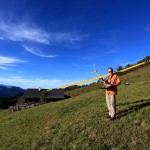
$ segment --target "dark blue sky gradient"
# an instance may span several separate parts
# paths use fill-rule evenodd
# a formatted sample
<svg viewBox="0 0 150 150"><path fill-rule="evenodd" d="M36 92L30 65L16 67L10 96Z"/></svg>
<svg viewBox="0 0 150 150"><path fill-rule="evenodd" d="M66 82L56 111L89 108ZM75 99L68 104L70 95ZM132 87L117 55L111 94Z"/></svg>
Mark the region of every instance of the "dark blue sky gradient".
<svg viewBox="0 0 150 150"><path fill-rule="evenodd" d="M107 70L107 67L112 67L116 70L118 66L122 65L124 68L128 63L133 64L139 60L149 55L150 51L150 0L75 0L12 0L0 0L0 47L0 84L11 84L23 87L24 88L40 86L44 88L56 87L60 85L64 85L70 83L81 80L88 79L96 76L88 74L92 69L92 65L96 65L98 69L104 69L100 74L105 74Z"/></svg>

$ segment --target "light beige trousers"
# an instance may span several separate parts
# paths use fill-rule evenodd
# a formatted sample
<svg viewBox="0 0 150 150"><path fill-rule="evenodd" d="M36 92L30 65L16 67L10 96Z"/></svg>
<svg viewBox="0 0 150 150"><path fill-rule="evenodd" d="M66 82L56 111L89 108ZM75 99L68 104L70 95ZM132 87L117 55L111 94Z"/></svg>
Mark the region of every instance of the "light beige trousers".
<svg viewBox="0 0 150 150"><path fill-rule="evenodd" d="M114 117L116 116L116 96L114 95L106 94L106 102L109 114L109 116Z"/></svg>

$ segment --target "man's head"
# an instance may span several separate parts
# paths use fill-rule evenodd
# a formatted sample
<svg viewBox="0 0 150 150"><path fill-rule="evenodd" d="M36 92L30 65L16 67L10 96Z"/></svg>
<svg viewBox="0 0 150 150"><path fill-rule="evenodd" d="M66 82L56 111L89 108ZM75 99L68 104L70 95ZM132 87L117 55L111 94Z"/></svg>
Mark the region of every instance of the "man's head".
<svg viewBox="0 0 150 150"><path fill-rule="evenodd" d="M108 72L111 76L113 73L113 68L109 67L108 70Z"/></svg>

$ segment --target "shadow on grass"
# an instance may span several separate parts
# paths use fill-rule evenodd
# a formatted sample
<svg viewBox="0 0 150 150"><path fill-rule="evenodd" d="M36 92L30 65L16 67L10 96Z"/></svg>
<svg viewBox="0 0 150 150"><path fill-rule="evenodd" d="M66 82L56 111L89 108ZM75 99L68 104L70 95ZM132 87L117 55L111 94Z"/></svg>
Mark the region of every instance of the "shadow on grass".
<svg viewBox="0 0 150 150"><path fill-rule="evenodd" d="M141 109L145 107L150 106L150 99L146 99L148 100L141 100L129 103L125 103L117 106L127 105L131 104L135 104L137 105L131 106L128 108L124 110L118 112L117 114L117 118L120 119L120 118L129 114L137 110ZM144 102L145 103L140 103L140 102ZM136 104L139 103L141 104Z"/></svg>
<svg viewBox="0 0 150 150"><path fill-rule="evenodd" d="M125 103L119 104L116 106L122 106L132 104L143 102L147 102L150 101L150 99L145 99L147 100L137 100L139 101Z"/></svg>

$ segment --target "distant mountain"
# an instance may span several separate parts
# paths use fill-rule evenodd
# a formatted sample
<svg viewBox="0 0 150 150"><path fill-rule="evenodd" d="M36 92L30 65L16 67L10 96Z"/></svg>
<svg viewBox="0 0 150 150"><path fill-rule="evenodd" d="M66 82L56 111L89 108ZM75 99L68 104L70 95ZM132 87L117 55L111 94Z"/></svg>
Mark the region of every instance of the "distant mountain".
<svg viewBox="0 0 150 150"><path fill-rule="evenodd" d="M0 85L0 98L8 98L16 96L24 93L25 91L25 90L19 87L13 86L9 86L1 84Z"/></svg>

